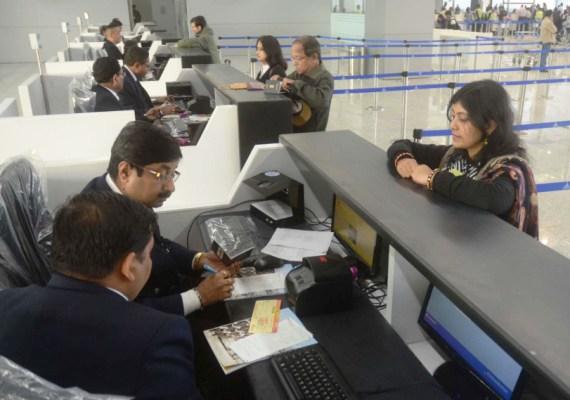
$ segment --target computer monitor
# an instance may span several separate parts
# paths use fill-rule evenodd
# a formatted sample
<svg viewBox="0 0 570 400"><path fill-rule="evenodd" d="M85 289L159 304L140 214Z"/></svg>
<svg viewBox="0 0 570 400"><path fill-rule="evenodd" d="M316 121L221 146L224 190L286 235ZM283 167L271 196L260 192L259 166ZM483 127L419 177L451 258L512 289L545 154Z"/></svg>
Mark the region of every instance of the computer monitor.
<svg viewBox="0 0 570 400"><path fill-rule="evenodd" d="M381 238L378 234L344 199L335 194L333 202L333 209L332 230L336 238L353 253L359 264L359 272L366 277L375 278L374 280L385 281L387 272L388 246Z"/></svg>
<svg viewBox="0 0 570 400"><path fill-rule="evenodd" d="M480 328L438 289L431 285L427 293L419 318L419 323L428 334L442 349L447 355L472 374L493 393L499 398L505 400L513 400L519 398L524 384L524 372L522 366Z"/></svg>

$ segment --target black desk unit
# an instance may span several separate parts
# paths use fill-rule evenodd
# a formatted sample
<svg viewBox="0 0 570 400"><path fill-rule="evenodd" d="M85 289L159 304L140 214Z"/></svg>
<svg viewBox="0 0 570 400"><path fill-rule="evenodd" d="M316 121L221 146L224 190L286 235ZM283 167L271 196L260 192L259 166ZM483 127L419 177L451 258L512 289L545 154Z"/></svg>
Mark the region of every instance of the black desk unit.
<svg viewBox="0 0 570 400"><path fill-rule="evenodd" d="M337 131L280 136L281 141L311 186L313 182L323 187L322 205L330 201L330 192L342 195L391 245L391 251L397 251L434 284L522 365L535 378L549 387L559 398L570 398L570 264L569 260L489 213L451 202L408 181L392 177L387 168L386 153L348 131Z"/></svg>
<svg viewBox="0 0 570 400"><path fill-rule="evenodd" d="M199 48L182 48L174 47L174 56L180 58L181 58L182 68L191 68L195 64L212 64L212 59L211 55L207 52Z"/></svg>
<svg viewBox="0 0 570 400"><path fill-rule="evenodd" d="M381 399L406 400L411 399L438 400L449 399L433 378L385 319L372 305L366 296L355 285L354 292L354 305L350 310L329 314L300 318L306 327L334 361L353 390L363 399ZM270 399L274 400L287 399L281 384L273 371L269 359L246 366L245 371L255 398L261 400ZM226 302L226 306L231 321L237 321L251 316L256 298ZM198 217L202 245L209 247L210 241L207 230L204 224L207 219L231 216L248 217L249 211L210 213L204 217ZM258 248L263 247L271 237L273 229L261 222L254 219L259 236L255 241ZM287 307L285 296L274 296L269 298L283 298L283 307Z"/></svg>
<svg viewBox="0 0 570 400"><path fill-rule="evenodd" d="M239 132L240 165L243 166L255 144L277 143L279 134L292 132L291 117L291 101L283 95L275 94L268 94L262 91L232 90L227 87L231 83L252 81L252 79L229 65L221 64L210 64L206 65L193 65L193 69L209 89L211 98L216 98L216 91L223 96L227 104L237 104Z"/></svg>

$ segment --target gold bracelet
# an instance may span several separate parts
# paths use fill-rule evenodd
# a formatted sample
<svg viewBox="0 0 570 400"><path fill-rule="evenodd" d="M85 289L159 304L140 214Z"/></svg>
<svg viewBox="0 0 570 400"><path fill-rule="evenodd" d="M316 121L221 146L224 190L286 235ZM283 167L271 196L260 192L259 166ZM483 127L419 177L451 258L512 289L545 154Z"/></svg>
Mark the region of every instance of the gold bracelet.
<svg viewBox="0 0 570 400"><path fill-rule="evenodd" d="M433 191L433 183L435 175L441 170L439 168L435 168L428 177L427 180L426 184L426 188L431 191Z"/></svg>
<svg viewBox="0 0 570 400"><path fill-rule="evenodd" d="M410 159L414 159L414 155L408 152L404 152L397 155L394 161L394 165L396 169L397 167L398 162L402 160L403 159L409 158Z"/></svg>

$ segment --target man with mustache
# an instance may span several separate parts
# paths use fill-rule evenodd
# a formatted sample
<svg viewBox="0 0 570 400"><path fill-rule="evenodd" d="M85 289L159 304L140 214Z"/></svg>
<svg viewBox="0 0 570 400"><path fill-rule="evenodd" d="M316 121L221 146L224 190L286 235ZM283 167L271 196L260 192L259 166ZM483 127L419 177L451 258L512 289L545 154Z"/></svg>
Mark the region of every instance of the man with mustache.
<svg viewBox="0 0 570 400"><path fill-rule="evenodd" d="M82 191L111 191L122 194L151 208L161 207L175 189L174 183L180 174L176 169L182 156L179 146L173 137L152 124L142 121L135 121L126 125L116 139L112 147L107 173L90 181ZM230 296L233 288L233 276L237 271L239 265L233 265L227 268L213 252L202 253L189 250L182 246L161 236L157 225L154 230L155 245L151 254L153 265L151 276L136 300L166 312L186 315L207 305L218 302ZM216 269L217 273L201 281L196 287L186 291L185 278L193 275L198 278L206 264Z"/></svg>

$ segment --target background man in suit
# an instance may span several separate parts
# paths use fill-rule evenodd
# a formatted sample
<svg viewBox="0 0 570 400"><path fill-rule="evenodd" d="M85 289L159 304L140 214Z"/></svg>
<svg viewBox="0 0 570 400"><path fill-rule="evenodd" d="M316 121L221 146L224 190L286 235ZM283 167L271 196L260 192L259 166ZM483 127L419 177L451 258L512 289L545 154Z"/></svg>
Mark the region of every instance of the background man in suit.
<svg viewBox="0 0 570 400"><path fill-rule="evenodd" d="M95 112L104 111L111 111L124 110L129 108L124 106L119 94L122 90L123 86L124 74L117 60L109 57L101 57L94 62L93 67L93 76L97 84L92 90L96 93L95 108Z"/></svg>
<svg viewBox="0 0 570 400"><path fill-rule="evenodd" d="M107 173L90 181L83 191L111 191L122 194L151 208L160 207L175 189L174 183L179 175L177 168L182 155L176 140L169 134L147 122L137 121L125 125L112 146ZM232 274L236 273L239 266L235 265L228 270L213 252L204 253L192 251L161 236L157 225L154 232L155 246L152 252L153 268L149 281L139 296L141 301L163 311L186 315L205 306L222 300L230 296L233 285ZM180 277L194 276L197 280L203 269L205 263L218 270L218 273L203 280L195 289L187 290L188 286Z"/></svg>
<svg viewBox="0 0 570 400"><path fill-rule="evenodd" d="M104 40L103 49L107 52L107 56L113 58L117 60L123 59L123 55L117 46L122 40L121 32L122 30L122 24L119 20L115 18L109 24L105 26L105 29L101 28L100 32L104 35L105 39Z"/></svg>
<svg viewBox="0 0 570 400"><path fill-rule="evenodd" d="M126 105L134 109L137 120L152 121L162 117L162 115L171 114L175 112L175 106L171 104L167 103L160 105L154 106L150 97L146 91L141 85L139 80L145 77L149 69L149 58L147 50L137 46L133 46L128 48L124 61L124 66L123 68L125 77L122 94Z"/></svg>
<svg viewBox="0 0 570 400"><path fill-rule="evenodd" d="M132 302L146 282L152 268L153 228L156 224L154 214L145 206L124 196L106 192L81 194L74 197L58 211L54 223L54 266L56 271L46 287L32 286L0 291L0 353L42 377L63 387L77 386L90 392L133 396L137 398L183 398L200 399L195 383L192 338L187 321L181 317L160 312Z"/></svg>

